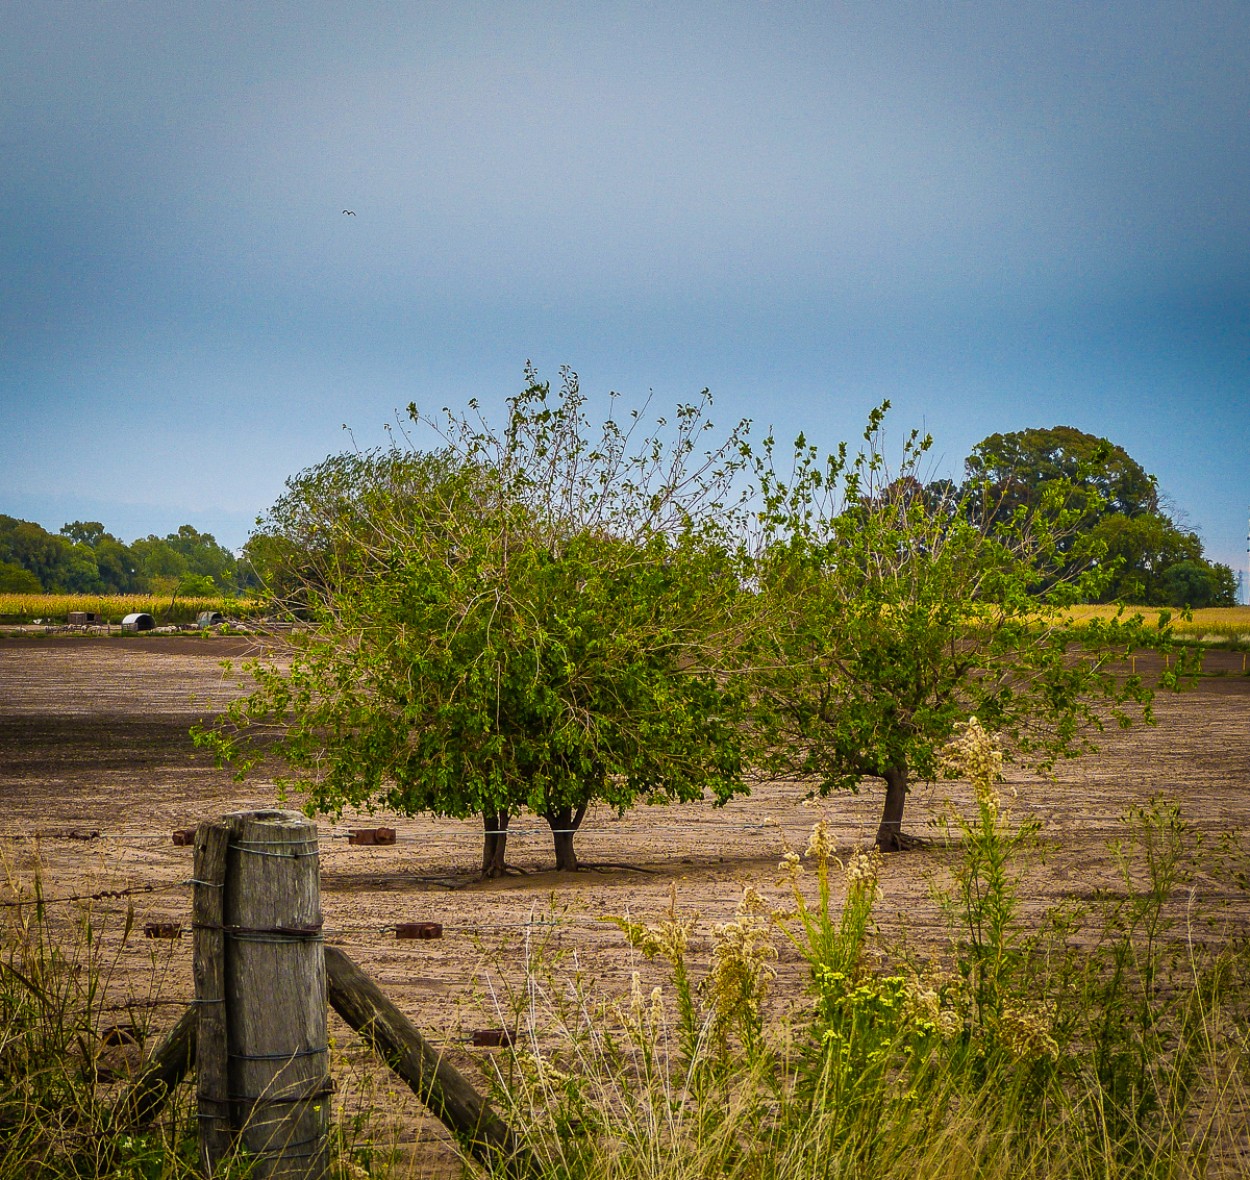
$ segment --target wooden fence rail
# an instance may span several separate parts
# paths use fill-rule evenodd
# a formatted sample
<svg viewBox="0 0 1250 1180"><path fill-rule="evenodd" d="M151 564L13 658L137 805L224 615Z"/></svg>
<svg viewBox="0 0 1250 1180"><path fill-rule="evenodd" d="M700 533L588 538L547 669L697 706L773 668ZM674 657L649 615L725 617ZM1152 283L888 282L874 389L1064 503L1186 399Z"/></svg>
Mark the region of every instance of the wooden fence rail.
<svg viewBox="0 0 1250 1180"><path fill-rule="evenodd" d="M343 950L328 945L324 949L327 970L329 1002L336 1012L376 1050L380 1056L474 1157L487 1164L504 1165L514 1173L530 1173L534 1169L510 1128L494 1113L484 1099L452 1064L447 1062Z"/></svg>

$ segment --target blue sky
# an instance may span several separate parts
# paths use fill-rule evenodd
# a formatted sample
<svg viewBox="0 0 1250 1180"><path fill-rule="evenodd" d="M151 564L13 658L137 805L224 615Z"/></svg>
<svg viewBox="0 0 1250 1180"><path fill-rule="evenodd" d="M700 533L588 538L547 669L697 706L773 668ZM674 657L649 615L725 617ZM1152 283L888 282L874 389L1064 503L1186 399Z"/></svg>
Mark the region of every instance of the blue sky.
<svg viewBox="0 0 1250 1180"><path fill-rule="evenodd" d="M988 433L1063 424L1111 438L1146 466L1215 558L1244 569L1250 475L1250 4L1230 3L666 3L127 3L26 0L0 12L0 510L57 528L69 519L98 519L126 539L191 523L236 547L291 473L349 445L381 442L398 406L498 405L520 388L527 358L552 378L568 363L589 394L666 407L710 387L725 425L741 417L829 445L858 436L870 407L889 397L894 431L919 425L935 434L938 472L957 474L964 454Z"/></svg>

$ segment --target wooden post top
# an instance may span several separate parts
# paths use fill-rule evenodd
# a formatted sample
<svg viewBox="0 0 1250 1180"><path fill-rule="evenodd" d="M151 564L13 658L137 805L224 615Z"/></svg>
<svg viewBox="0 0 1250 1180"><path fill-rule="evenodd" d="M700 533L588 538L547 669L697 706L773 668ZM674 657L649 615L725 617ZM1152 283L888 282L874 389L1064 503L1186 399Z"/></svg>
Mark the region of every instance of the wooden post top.
<svg viewBox="0 0 1250 1180"><path fill-rule="evenodd" d="M267 809L240 811L229 813L224 817L224 822L233 825L237 822L261 823L281 827L302 827L315 826L314 821L301 812L292 810Z"/></svg>

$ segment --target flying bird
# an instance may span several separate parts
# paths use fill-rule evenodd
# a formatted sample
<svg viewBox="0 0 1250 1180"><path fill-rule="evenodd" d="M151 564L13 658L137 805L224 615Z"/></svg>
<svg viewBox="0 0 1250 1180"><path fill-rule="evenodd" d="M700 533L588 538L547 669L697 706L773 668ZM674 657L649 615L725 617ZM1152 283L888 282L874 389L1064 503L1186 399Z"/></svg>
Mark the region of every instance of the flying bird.
<svg viewBox="0 0 1250 1180"><path fill-rule="evenodd" d="M355 211L347 209L343 209L343 214L351 216L356 216Z"/></svg>

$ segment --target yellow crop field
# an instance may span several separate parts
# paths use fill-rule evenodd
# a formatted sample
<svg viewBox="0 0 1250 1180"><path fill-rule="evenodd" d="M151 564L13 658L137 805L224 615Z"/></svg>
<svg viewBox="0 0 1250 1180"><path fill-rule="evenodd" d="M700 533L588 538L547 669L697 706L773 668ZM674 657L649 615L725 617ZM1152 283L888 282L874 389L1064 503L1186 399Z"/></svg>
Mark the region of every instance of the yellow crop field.
<svg viewBox="0 0 1250 1180"><path fill-rule="evenodd" d="M109 623L116 624L129 613L150 612L159 623L166 622L171 602L167 597L151 595L95 595L0 593L0 623L21 624L38 620L54 624L64 624L71 611L93 612ZM1250 644L1250 606L1197 609L1188 620L1175 610L1170 611L1170 622L1175 635L1181 639L1214 644ZM228 618L254 618L266 613L269 607L263 600L219 597L179 597L175 604L171 622L192 621L200 611L218 611ZM1113 617L1119 608L1113 605L1083 605L1069 608L1068 615L1075 621ZM1161 607L1127 607L1125 615L1140 613L1149 624L1160 617Z"/></svg>
<svg viewBox="0 0 1250 1180"><path fill-rule="evenodd" d="M37 620L57 624L65 623L70 612L92 612L108 623L117 624L129 613L148 612L160 623L167 621L176 622L193 620L200 611L218 611L228 618L250 618L265 612L266 604L256 600L215 597L179 597L173 605L172 613L169 597L149 595L101 595L0 593L0 622L17 623L31 623Z"/></svg>
<svg viewBox="0 0 1250 1180"><path fill-rule="evenodd" d="M1171 610L1169 621L1175 635L1181 639L1210 643L1250 643L1250 606L1204 608L1193 610L1191 618L1184 618L1179 610ZM1113 618L1119 609L1112 605L1085 605L1070 608L1070 616L1077 621L1095 618ZM1159 619L1162 607L1126 607L1125 615L1141 614L1148 624Z"/></svg>

